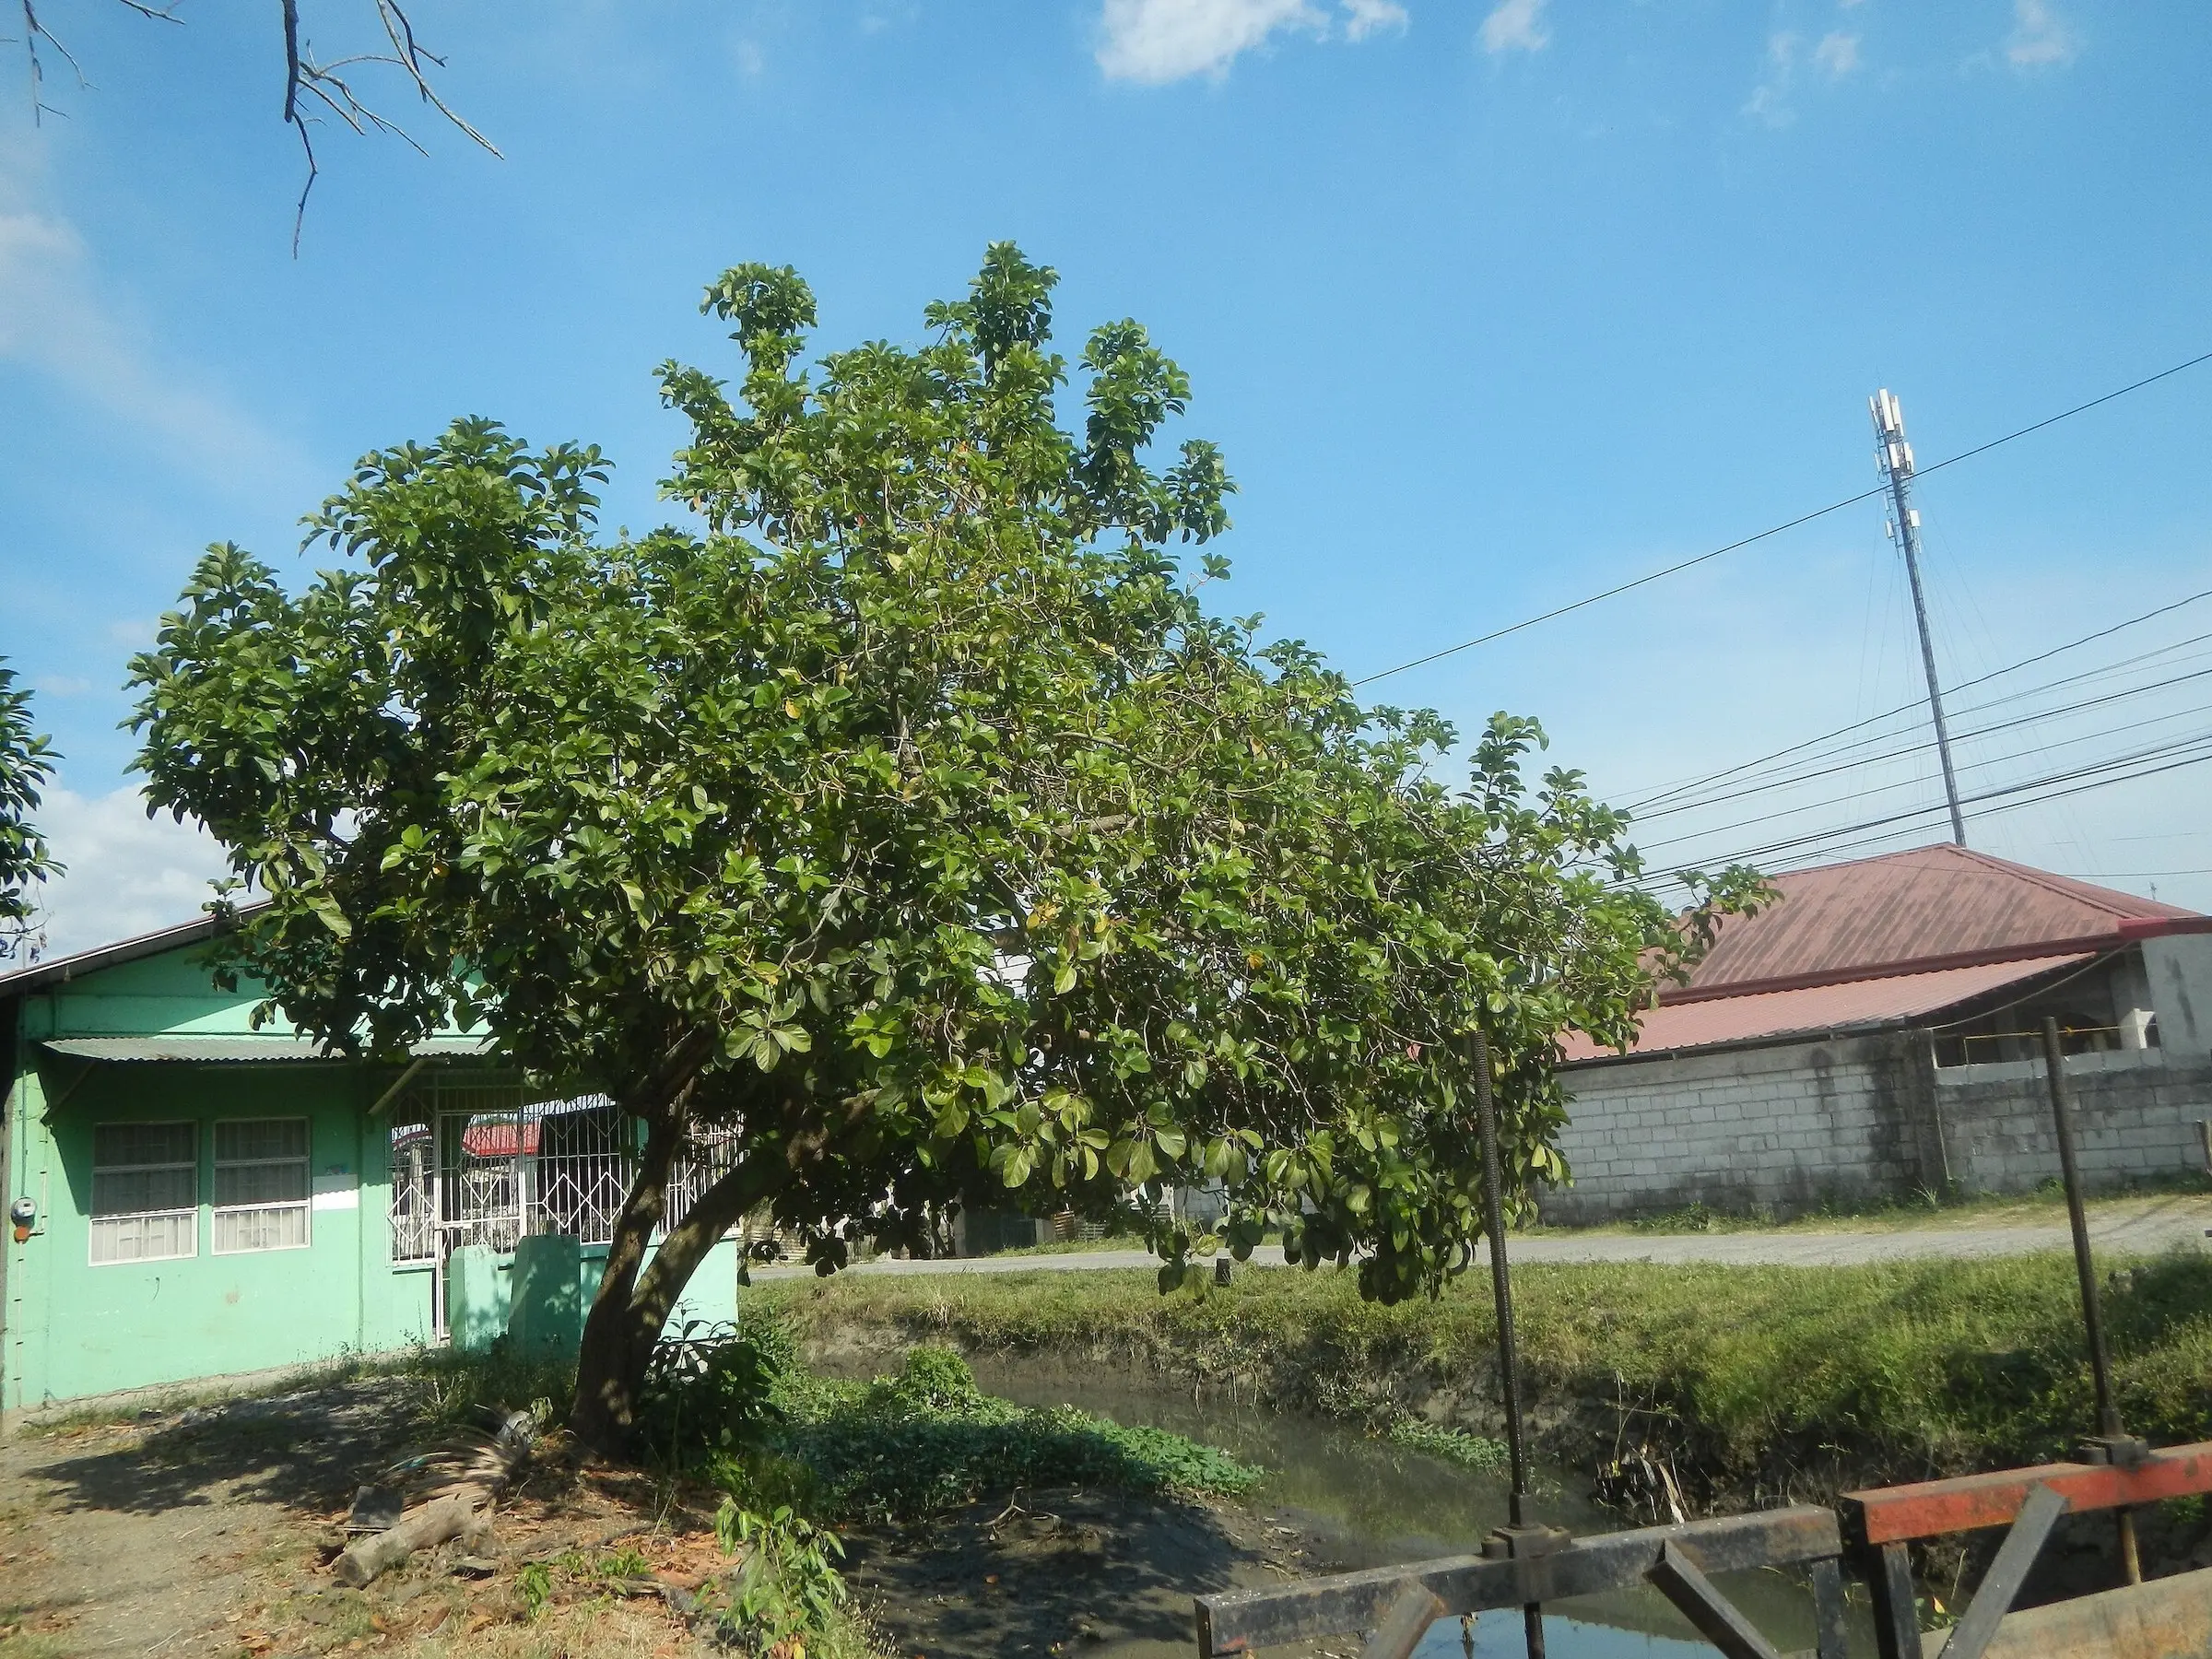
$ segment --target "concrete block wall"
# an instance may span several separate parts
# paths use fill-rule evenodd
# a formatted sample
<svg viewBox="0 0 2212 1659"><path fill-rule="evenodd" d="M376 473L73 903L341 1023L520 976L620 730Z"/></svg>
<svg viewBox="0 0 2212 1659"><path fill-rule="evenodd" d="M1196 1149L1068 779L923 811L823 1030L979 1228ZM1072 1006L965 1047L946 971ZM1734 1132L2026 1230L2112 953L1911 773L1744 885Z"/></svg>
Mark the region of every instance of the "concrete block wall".
<svg viewBox="0 0 2212 1659"><path fill-rule="evenodd" d="M2197 1121L2212 1116L2212 1058L2149 1050L2077 1055L2066 1065L2075 1109L2077 1151L2086 1186L2109 1188L2204 1168L2204 1146ZM1952 1179L1969 1191L2026 1192L2060 1173L2044 1072L2036 1063L1948 1067L1937 1073L1937 1099Z"/></svg>
<svg viewBox="0 0 2212 1659"><path fill-rule="evenodd" d="M1559 1141L1575 1180L1540 1198L1546 1219L1572 1226L1699 1203L1728 1210L1769 1209L1785 1217L1828 1203L1875 1200L1953 1183L1970 1192L2026 1193L2059 1172L2043 1069L2037 1062L1936 1068L1925 1033L1897 1033L1581 1066L1566 1074L1570 1120ZM2077 1054L2067 1064L2086 1184L2104 1190L2206 1168L2199 1119L2212 1118L2212 1056L2152 1050Z"/></svg>
<svg viewBox="0 0 2212 1659"><path fill-rule="evenodd" d="M1564 1079L1572 1100L1559 1145L1574 1174L1573 1185L1543 1195L1544 1217L1562 1224L1587 1224L1624 1214L1703 1203L1717 1208L1796 1213L1828 1200L1848 1201L1908 1191L1917 1182L1927 1148L1926 1065L1910 1033L1745 1049L1578 1067Z"/></svg>

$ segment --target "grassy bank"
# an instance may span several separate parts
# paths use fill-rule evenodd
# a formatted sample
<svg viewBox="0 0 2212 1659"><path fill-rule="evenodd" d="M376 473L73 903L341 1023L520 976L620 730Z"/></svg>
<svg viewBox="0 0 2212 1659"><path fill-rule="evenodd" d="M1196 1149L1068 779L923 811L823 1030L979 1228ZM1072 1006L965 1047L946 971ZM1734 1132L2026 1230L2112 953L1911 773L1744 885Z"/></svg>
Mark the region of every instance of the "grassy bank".
<svg viewBox="0 0 2212 1659"><path fill-rule="evenodd" d="M1640 1447L1669 1464L1695 1500L1738 1501L1785 1493L1818 1500L1850 1487L2059 1457L2094 1424L2071 1257L2054 1254L1980 1261L1918 1260L1867 1266L1807 1268L1625 1264L1525 1266L1513 1277L1531 1417L1549 1458L1589 1472ZM1488 1287L1464 1279L1440 1300L1385 1308L1360 1300L1349 1273L1242 1270L1226 1289L1203 1283L1162 1298L1147 1272L851 1278L782 1283L747 1292L747 1309L775 1310L815 1346L948 1342L970 1351L1071 1355L1150 1371L1181 1388L1212 1382L1275 1406L1386 1430L1414 1418L1491 1436L1500 1430ZM2131 1430L2166 1442L2212 1438L2212 1262L2192 1253L2129 1265L2112 1277L2104 1300L2123 1412Z"/></svg>

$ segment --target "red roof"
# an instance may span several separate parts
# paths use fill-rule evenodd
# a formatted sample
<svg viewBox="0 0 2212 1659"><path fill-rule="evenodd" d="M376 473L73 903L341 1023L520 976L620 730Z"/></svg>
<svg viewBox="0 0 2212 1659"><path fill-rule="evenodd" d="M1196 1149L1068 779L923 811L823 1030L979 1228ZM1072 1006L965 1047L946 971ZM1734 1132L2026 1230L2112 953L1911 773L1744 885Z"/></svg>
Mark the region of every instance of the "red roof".
<svg viewBox="0 0 2212 1659"><path fill-rule="evenodd" d="M1929 970L2117 947L2150 935L2212 928L2212 918L1947 844L1941 844L1777 876L1771 882L1783 897L1759 915L1725 922L1715 947L1685 986L1666 988L1659 995L1662 1006Z"/></svg>
<svg viewBox="0 0 2212 1659"><path fill-rule="evenodd" d="M1642 1014L1634 1054L1646 1055L1766 1039L1840 1033L1923 1017L1992 992L2093 959L2094 950L1917 972L1897 973L1805 987L1720 996L1663 1006ZM1614 1056L1578 1031L1562 1037L1563 1054L1570 1063Z"/></svg>

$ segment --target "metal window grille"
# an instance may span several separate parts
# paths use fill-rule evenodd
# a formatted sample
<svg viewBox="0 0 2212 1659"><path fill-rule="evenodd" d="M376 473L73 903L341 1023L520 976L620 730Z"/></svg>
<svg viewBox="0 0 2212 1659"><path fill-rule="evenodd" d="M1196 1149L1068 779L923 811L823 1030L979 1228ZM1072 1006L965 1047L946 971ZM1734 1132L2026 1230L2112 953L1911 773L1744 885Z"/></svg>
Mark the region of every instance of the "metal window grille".
<svg viewBox="0 0 2212 1659"><path fill-rule="evenodd" d="M437 1213L435 1182L435 1145L430 1124L419 1122L395 1125L390 1131L390 1194L389 1216L391 1260L396 1263L433 1262L437 1256Z"/></svg>
<svg viewBox="0 0 2212 1659"><path fill-rule="evenodd" d="M217 1254L304 1248L311 1242L309 1126L305 1118L219 1121L215 1126L213 1248Z"/></svg>
<svg viewBox="0 0 2212 1659"><path fill-rule="evenodd" d="M92 1265L194 1256L197 1253L197 1127L192 1123L100 1124L95 1126L89 1253Z"/></svg>
<svg viewBox="0 0 2212 1659"><path fill-rule="evenodd" d="M524 1085L513 1077L478 1073L458 1078L433 1077L413 1092L392 1131L389 1225L394 1262L436 1262L460 1245L475 1244L507 1253L524 1235L562 1232L587 1243L609 1243L636 1170L635 1129L605 1094L532 1102ZM735 1131L714 1130L696 1136L680 1153L671 1177L665 1221L678 1223L703 1192L735 1165L737 1148Z"/></svg>
<svg viewBox="0 0 2212 1659"><path fill-rule="evenodd" d="M693 1136L678 1157L672 1174L665 1209L665 1224L671 1228L680 1223L708 1188L735 1167L738 1150L737 1133L731 1129L708 1130Z"/></svg>
<svg viewBox="0 0 2212 1659"><path fill-rule="evenodd" d="M523 1230L526 1233L563 1232L587 1243L610 1242L635 1170L634 1142L628 1124L606 1095L596 1095L525 1106L515 1121L526 1172L524 1195Z"/></svg>

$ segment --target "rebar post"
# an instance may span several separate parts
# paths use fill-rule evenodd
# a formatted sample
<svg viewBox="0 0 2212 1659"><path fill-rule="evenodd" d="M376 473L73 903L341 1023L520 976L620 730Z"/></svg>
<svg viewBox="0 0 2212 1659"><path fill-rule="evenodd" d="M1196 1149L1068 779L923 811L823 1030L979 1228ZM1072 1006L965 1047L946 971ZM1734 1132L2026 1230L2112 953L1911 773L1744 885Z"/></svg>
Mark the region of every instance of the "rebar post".
<svg viewBox="0 0 2212 1659"><path fill-rule="evenodd" d="M1525 1503L1529 1483L1529 1469L1519 1391L1514 1321L1502 1208L1502 1184L1497 1117L1493 1097L1489 1053L1486 1034L1478 1028L1471 1034L1470 1055L1483 1168L1487 1232L1499 1337L1500 1361L1511 1471L1510 1522L1516 1529L1528 1524ZM1524 1606L1524 1635L1529 1659L1544 1659L1545 1646L1541 1603Z"/></svg>
<svg viewBox="0 0 2212 1659"><path fill-rule="evenodd" d="M2124 1433L2112 1386L2099 1288L2095 1272L2075 1143L2072 1104L2065 1070L2061 1036L2055 1017L2045 1016L2042 1031L2047 1080L2081 1297L2085 1332L2089 1351L2100 1435L2111 1452ZM2115 1512L2124 1571L2130 1584L2143 1582L2132 1512L2124 1507Z"/></svg>

